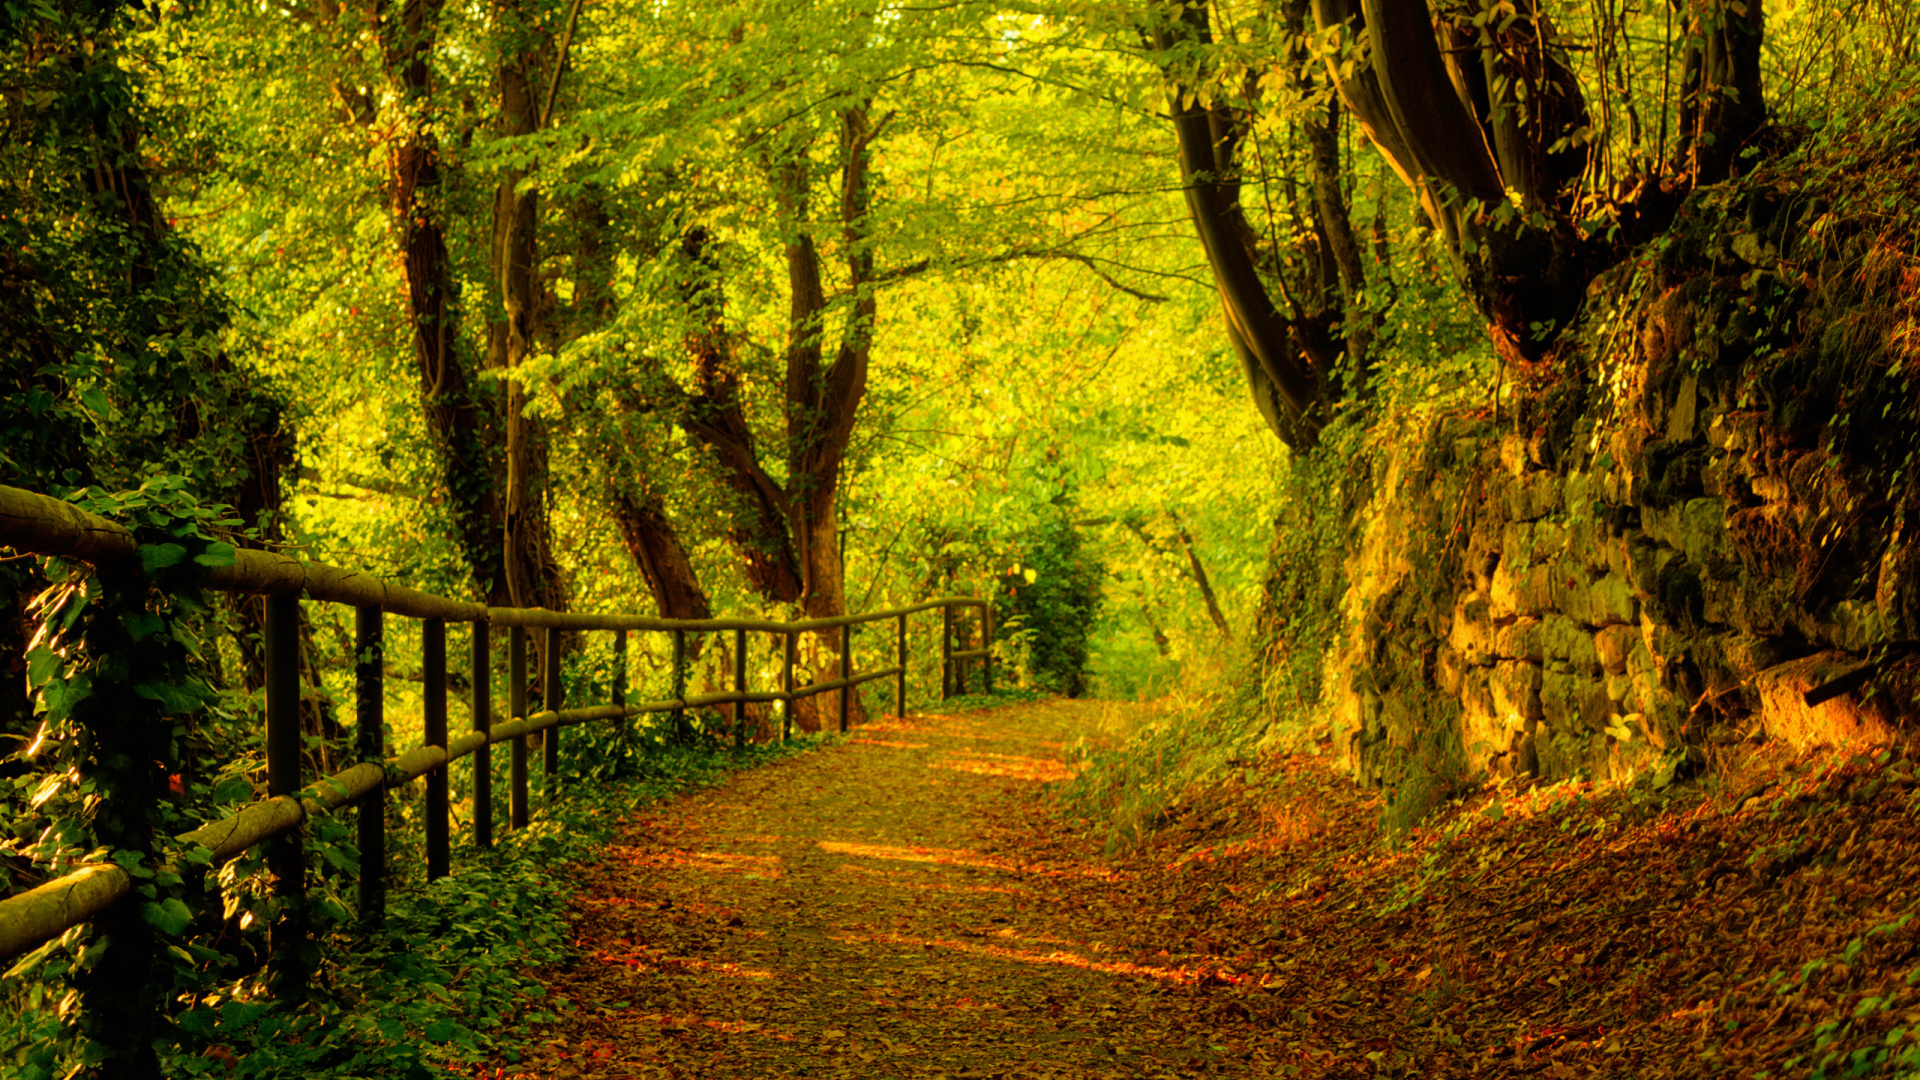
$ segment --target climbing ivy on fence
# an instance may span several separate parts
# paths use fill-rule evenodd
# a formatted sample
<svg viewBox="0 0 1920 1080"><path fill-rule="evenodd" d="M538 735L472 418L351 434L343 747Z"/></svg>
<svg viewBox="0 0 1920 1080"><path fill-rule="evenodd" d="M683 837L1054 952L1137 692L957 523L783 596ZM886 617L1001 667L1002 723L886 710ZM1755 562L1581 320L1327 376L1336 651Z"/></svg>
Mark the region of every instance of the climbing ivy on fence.
<svg viewBox="0 0 1920 1080"><path fill-rule="evenodd" d="M209 568L232 563L235 550L215 534L238 523L193 499L177 477L160 476L127 493L79 496L83 507L125 523L138 540L137 559L93 568L49 559L44 571L52 583L31 605L36 626L26 661L40 728L18 755L27 768L13 778L8 807L14 835L1 847L17 875L50 880L88 863L116 863L134 880L134 893L88 926L76 928L16 963L8 977L37 976L14 984L36 1009L29 1011L9 1055L22 1076L53 1075L56 1067L78 1065L82 1075L138 1078L161 1075L152 1042L160 1035L168 992L202 962L183 940L199 896L183 879L206 861L206 851L183 851L171 836L197 823L184 814L182 783L194 719L220 699L205 673L203 630L208 610L200 587Z"/></svg>

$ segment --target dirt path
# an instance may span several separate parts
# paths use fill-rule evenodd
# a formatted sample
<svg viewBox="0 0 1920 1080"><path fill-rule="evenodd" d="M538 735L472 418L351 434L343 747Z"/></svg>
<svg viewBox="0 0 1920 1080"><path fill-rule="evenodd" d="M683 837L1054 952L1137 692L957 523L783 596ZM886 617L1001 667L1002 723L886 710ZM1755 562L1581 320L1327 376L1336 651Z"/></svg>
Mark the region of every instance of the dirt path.
<svg viewBox="0 0 1920 1080"><path fill-rule="evenodd" d="M1191 973L1122 952L1097 934L1103 863L1056 837L1037 835L1034 799L1042 782L1066 776L1060 752L1091 723L1094 706L1051 703L872 724L842 745L739 776L726 786L660 805L626 827L603 863L588 870L576 926L584 958L556 976L553 990L571 1000L517 1073L530 1077L1120 1077L1272 1075L1260 1053L1217 1042L1210 998Z"/></svg>

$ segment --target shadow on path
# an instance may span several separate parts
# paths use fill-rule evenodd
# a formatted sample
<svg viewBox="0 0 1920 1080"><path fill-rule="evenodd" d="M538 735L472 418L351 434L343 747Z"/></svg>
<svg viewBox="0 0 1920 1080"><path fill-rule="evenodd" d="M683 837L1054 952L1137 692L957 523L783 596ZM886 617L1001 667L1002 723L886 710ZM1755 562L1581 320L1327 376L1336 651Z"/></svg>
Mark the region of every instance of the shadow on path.
<svg viewBox="0 0 1920 1080"><path fill-rule="evenodd" d="M737 776L728 785L653 807L625 827L600 864L586 868L575 911L581 961L550 976L561 1018L508 1074L530 1077L1120 1077L1273 1075L1256 1050L1214 1042L1206 992L1193 973L1122 953L1097 933L1115 914L1096 910L1109 872L1087 845L1050 833L1048 816L1033 812L1042 784L1070 775L1061 752L1112 705L1050 702L870 724L842 745Z"/></svg>

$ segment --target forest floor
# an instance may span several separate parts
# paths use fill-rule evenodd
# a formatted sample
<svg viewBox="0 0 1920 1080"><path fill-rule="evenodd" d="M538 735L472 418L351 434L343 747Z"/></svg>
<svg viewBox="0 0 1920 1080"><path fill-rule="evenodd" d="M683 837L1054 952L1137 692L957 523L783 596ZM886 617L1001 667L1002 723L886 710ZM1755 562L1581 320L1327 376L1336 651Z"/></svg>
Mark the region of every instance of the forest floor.
<svg viewBox="0 0 1920 1080"><path fill-rule="evenodd" d="M1379 840L1379 794L1357 791L1323 756L1279 756L1182 800L1147 844L1109 860L1088 823L1070 819L1048 785L1072 774L1065 751L1092 727L1097 706L1060 701L872 723L844 742L641 811L597 862L579 867L575 962L547 973L555 1022L510 1065L487 1065L483 1077L1441 1077L1722 1077L1889 1075L1913 1070L1920 1013L1914 908L1920 880L1913 762L1903 755L1784 757L1671 788L1507 785L1463 797L1391 851Z"/></svg>

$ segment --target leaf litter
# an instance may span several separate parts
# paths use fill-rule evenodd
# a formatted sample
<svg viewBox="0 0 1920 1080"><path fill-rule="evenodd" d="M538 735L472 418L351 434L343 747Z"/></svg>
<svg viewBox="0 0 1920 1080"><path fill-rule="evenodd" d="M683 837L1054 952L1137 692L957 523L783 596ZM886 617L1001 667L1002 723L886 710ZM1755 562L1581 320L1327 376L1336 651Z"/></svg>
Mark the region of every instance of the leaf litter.
<svg viewBox="0 0 1920 1080"><path fill-rule="evenodd" d="M577 959L546 974L557 1019L514 1064L491 1063L480 1077L1087 1077L1838 1077L1910 1073L1920 1062L1917 764L1907 752L1808 755L1772 762L1772 780L1735 798L1710 783L1684 787L1505 784L1455 800L1391 850L1380 841L1380 802L1313 753L1271 757L1186 797L1144 842L1110 859L1089 823L1072 820L1052 792L1069 744L1093 725L1092 705L1052 702L877 723L829 750L790 759L641 813L581 876L572 917Z"/></svg>

